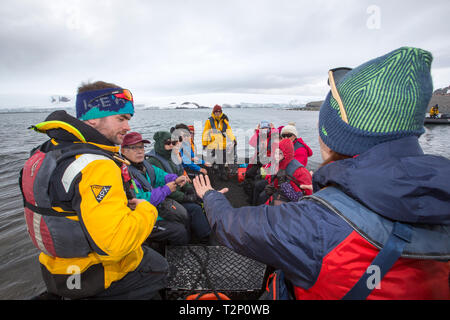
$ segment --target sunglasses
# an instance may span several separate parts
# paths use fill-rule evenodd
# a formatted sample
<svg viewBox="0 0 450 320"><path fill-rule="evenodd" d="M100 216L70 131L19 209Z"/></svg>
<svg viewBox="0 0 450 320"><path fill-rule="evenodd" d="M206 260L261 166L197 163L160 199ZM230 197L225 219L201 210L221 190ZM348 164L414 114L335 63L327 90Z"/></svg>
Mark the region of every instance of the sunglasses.
<svg viewBox="0 0 450 320"><path fill-rule="evenodd" d="M128 89L120 89L122 90L118 90L111 92L103 94L92 99L87 103L90 104L95 100L104 97L112 95L116 97L116 98L125 99L125 100L133 102L133 97L131 93Z"/></svg>
<svg viewBox="0 0 450 320"><path fill-rule="evenodd" d="M170 145L174 146L181 141L179 140L174 141L168 140L167 139L164 143L165 145L170 146Z"/></svg>
<svg viewBox="0 0 450 320"><path fill-rule="evenodd" d="M281 137L284 138L289 138L293 136L293 134L289 133L287 134L282 134Z"/></svg>
<svg viewBox="0 0 450 320"><path fill-rule="evenodd" d="M330 86L333 98L336 100L339 106L341 117L344 122L348 124L348 120L346 112L343 103L336 86L347 73L353 69L344 67L339 67L341 68L335 68L328 71L328 85Z"/></svg>

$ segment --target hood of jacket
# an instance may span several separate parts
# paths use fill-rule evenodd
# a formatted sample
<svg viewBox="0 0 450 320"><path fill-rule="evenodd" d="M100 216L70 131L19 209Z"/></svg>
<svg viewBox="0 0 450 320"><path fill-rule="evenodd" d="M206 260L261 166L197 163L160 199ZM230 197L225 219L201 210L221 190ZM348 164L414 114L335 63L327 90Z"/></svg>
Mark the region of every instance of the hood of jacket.
<svg viewBox="0 0 450 320"><path fill-rule="evenodd" d="M42 122L33 127L35 130L47 134L50 138L54 139L59 143L73 143L77 142L90 143L108 151L115 152L119 152L119 147L114 144L103 135L99 131L74 117L68 114L63 110L59 110L53 112Z"/></svg>
<svg viewBox="0 0 450 320"><path fill-rule="evenodd" d="M297 138L296 140L303 145L307 153L307 156L310 157L313 155L313 152L311 148L304 142L302 138Z"/></svg>
<svg viewBox="0 0 450 320"><path fill-rule="evenodd" d="M373 211L387 218L397 221L412 223L437 224L450 224L450 160L444 157L424 154L419 144L417 136L404 138L380 144L353 158L333 162L319 169L313 176L314 192L328 185L335 186Z"/></svg>
<svg viewBox="0 0 450 320"><path fill-rule="evenodd" d="M162 156L167 159L170 159L172 150L166 150L164 147L164 142L167 140L171 140L171 136L170 132L166 131L159 131L154 134L153 138L155 141L154 149L156 153Z"/></svg>
<svg viewBox="0 0 450 320"><path fill-rule="evenodd" d="M219 121L218 122L227 120L228 122L228 118L227 115L222 112L219 116L215 116L215 115L212 111L211 116L215 121Z"/></svg>
<svg viewBox="0 0 450 320"><path fill-rule="evenodd" d="M284 158L280 161L279 168L285 170L288 165L294 158L294 147L293 142L288 138L284 138L286 139L282 139L279 143L279 149L283 152Z"/></svg>

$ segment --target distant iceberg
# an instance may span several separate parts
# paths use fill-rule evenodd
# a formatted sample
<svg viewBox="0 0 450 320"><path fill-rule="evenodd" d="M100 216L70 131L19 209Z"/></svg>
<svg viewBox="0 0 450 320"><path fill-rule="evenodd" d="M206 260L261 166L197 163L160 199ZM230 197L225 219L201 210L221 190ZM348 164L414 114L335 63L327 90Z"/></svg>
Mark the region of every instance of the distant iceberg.
<svg viewBox="0 0 450 320"><path fill-rule="evenodd" d="M279 109L304 108L306 103L311 101L318 100L323 97L309 96L281 95L236 93L209 93L207 94L197 94L180 96L162 97L150 97L143 95L136 95L135 100L135 107L137 110L156 109L212 109L215 104L221 105L225 108L277 108ZM67 95L53 95L49 94L45 95L21 94L0 94L0 112L38 112L51 111L57 109L63 109L71 112L75 110L75 96Z"/></svg>
<svg viewBox="0 0 450 320"><path fill-rule="evenodd" d="M64 96L51 96L50 99L51 99L51 103L61 103L70 102L71 100L71 98Z"/></svg>
<svg viewBox="0 0 450 320"><path fill-rule="evenodd" d="M74 109L75 106L73 97L69 95L57 95L35 94L0 94L0 112L31 112L35 111L37 112L49 110L62 109L66 110L69 109Z"/></svg>

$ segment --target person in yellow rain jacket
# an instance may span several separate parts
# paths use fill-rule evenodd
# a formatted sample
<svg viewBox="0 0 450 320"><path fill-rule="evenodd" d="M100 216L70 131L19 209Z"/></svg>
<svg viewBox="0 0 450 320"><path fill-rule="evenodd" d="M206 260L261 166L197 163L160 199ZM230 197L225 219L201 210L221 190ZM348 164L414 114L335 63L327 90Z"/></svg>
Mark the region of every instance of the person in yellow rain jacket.
<svg viewBox="0 0 450 320"><path fill-rule="evenodd" d="M438 118L439 112L439 108L437 104L432 107L431 108L429 113L431 118Z"/></svg>
<svg viewBox="0 0 450 320"><path fill-rule="evenodd" d="M223 180L228 180L228 168L227 164L236 162L236 148L237 142L229 123L228 117L224 114L223 114L221 106L215 105L212 112L211 117L206 120L202 136L202 142L203 148L207 150L206 161L210 163L214 163L213 168L218 170Z"/></svg>
<svg viewBox="0 0 450 320"><path fill-rule="evenodd" d="M134 112L133 100L130 91L102 81L83 85L78 90L76 103L77 119L62 111L56 111L50 114L44 122L32 127L37 131L47 134L51 139L33 150L20 175L20 185L24 200L26 222L32 242L41 252L39 258L43 278L49 294L71 299L144 299L159 298L158 291L166 286L168 267L167 261L160 254L143 244L152 230L158 215L156 208L147 201L127 193L124 160L118 157L119 146L130 129L128 122Z"/></svg>

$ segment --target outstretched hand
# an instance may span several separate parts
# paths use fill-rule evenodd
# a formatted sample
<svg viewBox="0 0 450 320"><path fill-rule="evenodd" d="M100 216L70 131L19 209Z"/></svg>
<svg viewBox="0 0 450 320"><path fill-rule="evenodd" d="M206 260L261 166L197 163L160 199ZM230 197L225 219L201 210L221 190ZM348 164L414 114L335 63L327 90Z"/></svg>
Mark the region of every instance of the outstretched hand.
<svg viewBox="0 0 450 320"><path fill-rule="evenodd" d="M193 180L193 184L196 192L199 198L203 199L204 194L208 191L210 190L214 190L211 185L208 175L202 176L204 175L197 175ZM225 193L228 192L228 188L225 188L218 191L221 193Z"/></svg>

